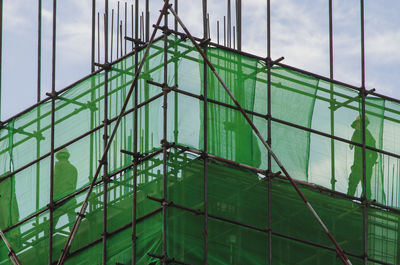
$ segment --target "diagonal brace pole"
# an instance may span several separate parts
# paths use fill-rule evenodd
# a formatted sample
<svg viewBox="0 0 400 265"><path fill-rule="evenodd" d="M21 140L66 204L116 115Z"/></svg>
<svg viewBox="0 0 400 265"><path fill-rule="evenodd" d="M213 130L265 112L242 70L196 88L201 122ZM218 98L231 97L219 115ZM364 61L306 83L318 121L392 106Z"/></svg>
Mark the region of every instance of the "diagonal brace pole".
<svg viewBox="0 0 400 265"><path fill-rule="evenodd" d="M300 190L292 178L287 171L258 130L234 96L222 79L216 71L214 67L193 37L171 6L167 7L175 17L178 22L200 54L211 70L220 83L224 88L239 110L252 128L255 133L261 141L271 155L274 159L282 171L288 179L298 194L307 206L312 213L335 246L336 247L336 251L342 261L346 265L350 265L352 264L346 255L320 218L311 205Z"/></svg>
<svg viewBox="0 0 400 265"><path fill-rule="evenodd" d="M58 261L57 265L63 265L65 261L73 240L76 234L78 228L85 214L88 203L89 198L100 172L106 158L111 145L123 116L126 109L135 86L134 85L138 79L140 73L143 67L151 46L155 38L157 31L157 27L159 26L164 13L166 12L169 5L168 2L170 1L165 1L164 5L162 9L159 17L156 23L156 26L153 31L152 35L136 73L129 90L115 125L111 134L108 142L105 148L99 164L97 168L94 176L90 185L84 201L80 211L68 238L65 246L62 252L62 255Z"/></svg>
<svg viewBox="0 0 400 265"><path fill-rule="evenodd" d="M14 265L21 265L21 264L16 255L16 254L12 248L10 244L6 238L2 230L0 230L0 236L3 240L5 244L9 251L8 255L10 259Z"/></svg>

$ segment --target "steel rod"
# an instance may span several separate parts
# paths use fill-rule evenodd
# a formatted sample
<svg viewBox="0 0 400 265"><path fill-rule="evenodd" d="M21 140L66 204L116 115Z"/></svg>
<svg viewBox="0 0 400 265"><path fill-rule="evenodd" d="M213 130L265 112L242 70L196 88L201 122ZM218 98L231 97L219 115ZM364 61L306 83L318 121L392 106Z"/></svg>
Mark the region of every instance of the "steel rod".
<svg viewBox="0 0 400 265"><path fill-rule="evenodd" d="M132 265L136 264L136 232L137 205L137 161L138 163L137 157L134 157L133 178L133 198L132 221ZM134 140L134 153L138 153L138 110L137 106L138 102L138 84L135 80L134 87L134 104L135 108L134 115L134 137L133 142ZM135 0L135 39L138 40L138 24L139 4L139 0ZM135 73L138 71L138 54L139 53L135 52ZM138 42L135 42L135 51L138 49Z"/></svg>
<svg viewBox="0 0 400 265"><path fill-rule="evenodd" d="M366 169L366 132L365 97L366 96L365 89L365 55L364 32L364 0L360 0L361 38L361 88L360 92L361 96L361 112L362 132L362 189L363 187L362 197L364 202L363 213L363 224L364 244L363 248L364 252L364 265L368 265L368 225L367 221L368 217L367 210L367 200L372 198L367 198L367 188L371 190L370 183L368 188L367 186ZM353 162L356 163L356 161Z"/></svg>
<svg viewBox="0 0 400 265"><path fill-rule="evenodd" d="M95 24L96 18L96 0L92 0L92 16L91 35L91 72L92 74L95 70L95 65L94 67L95 59L95 31L96 31L95 27L96 23ZM42 0L38 0L40 1Z"/></svg>
<svg viewBox="0 0 400 265"><path fill-rule="evenodd" d="M219 24L219 20L217 20L217 31L216 29L217 35L217 44L221 44L219 42L219 27L220 29Z"/></svg>
<svg viewBox="0 0 400 265"><path fill-rule="evenodd" d="M102 247L102 264L105 265L107 262L107 225L108 203L108 185L109 181L108 170L108 159L106 155L104 159L103 170L103 224ZM108 82L109 72L108 68L105 68L104 79L104 103L103 107L104 111L103 116L103 145L105 149L108 143L108 126L109 122L108 115L108 101L109 97L108 88ZM104 60L105 64L108 64L108 23L109 1L105 0L104 28L104 49L105 51L104 56ZM103 151L106 152L106 150Z"/></svg>
<svg viewBox="0 0 400 265"><path fill-rule="evenodd" d="M54 151L55 139L55 90L56 92L55 86L56 64L56 30L57 0L53 0L53 8L52 31L52 74L51 87L52 91L51 106L51 128L50 158L50 175L49 211L50 215L49 216L50 221L49 224L49 247L48 264L51 265L53 261L53 244L54 222L54 169L54 161L55 153Z"/></svg>
<svg viewBox="0 0 400 265"><path fill-rule="evenodd" d="M237 48L240 52L242 49L242 1L240 0L236 0L236 20L237 38Z"/></svg>
<svg viewBox="0 0 400 265"><path fill-rule="evenodd" d="M271 64L269 63L271 59L271 9L270 4L271 6L270 0L267 0L267 58L269 58L267 65L267 116L268 114L267 121L267 143L272 147L272 123L271 119L272 115L271 96L272 96L271 89ZM268 176L268 185L267 189L268 197L268 225L269 231L268 235L269 245L268 249L269 255L269 264L273 264L272 241L272 178ZM268 152L268 171L272 173L272 157L270 152Z"/></svg>
<svg viewBox="0 0 400 265"><path fill-rule="evenodd" d="M184 30L188 37L196 48L207 64L210 69L228 94L235 104L239 109L243 116L252 128L254 132L258 137L269 152L284 174L288 179L298 194L312 213L317 221L318 221L325 232L335 246L338 254L340 258L344 264L351 264L346 255L336 241L320 218L311 205L307 200L303 194L299 189L294 181L280 161L274 153L271 148L268 144L255 126L239 103L221 78L216 71L214 67L195 40L181 20L177 15L173 9L170 7L168 8L171 12L176 18L181 26Z"/></svg>
<svg viewBox="0 0 400 265"><path fill-rule="evenodd" d="M134 36L134 6L135 5L131 4L131 36ZM131 48L133 51L134 47L134 43L132 41L132 45Z"/></svg>
<svg viewBox="0 0 400 265"><path fill-rule="evenodd" d="M150 33L150 15L149 4L149 0L146 0L145 7L145 12L146 14L145 25L146 23L145 28L146 33L145 36L145 41L147 42L149 41Z"/></svg>
<svg viewBox="0 0 400 265"><path fill-rule="evenodd" d="M224 15L224 45L222 46L226 46L227 45L226 42L226 18Z"/></svg>
<svg viewBox="0 0 400 265"><path fill-rule="evenodd" d="M207 84L208 86L207 78L208 80L207 71L207 64L203 61L203 98L204 96L203 105L203 148L204 152L203 169L203 195L204 205L203 244L203 264L206 265L208 264L208 164L207 160L208 146L208 101ZM202 0L203 16L203 40L207 39L209 35L208 28L207 11L207 0ZM206 55L207 53L207 45L204 45L203 50Z"/></svg>
<svg viewBox="0 0 400 265"><path fill-rule="evenodd" d="M174 5L176 13L179 14L179 11L178 0L175 0ZM178 31L178 23L176 19L174 19L174 27L175 31Z"/></svg>
<svg viewBox="0 0 400 265"><path fill-rule="evenodd" d="M118 60L119 56L119 48L120 42L119 44L120 38L120 31L119 27L120 23L119 17L120 19L120 1L118 1L117 4L117 18L116 25L117 37L116 35L117 41L116 46L117 48L116 53L117 53L116 57Z"/></svg>
<svg viewBox="0 0 400 265"><path fill-rule="evenodd" d="M167 90L162 90L164 91L163 102L163 138L162 142L163 150L163 165L162 169L163 179L163 197L164 201L167 201L167 193L168 181L167 177L168 173L167 164L168 157L167 150L167 129L168 105ZM167 246L167 206L163 203L162 217L163 215L162 241L162 253L163 257L168 257ZM163 82L165 86L168 86L168 34L164 31L164 43L163 66ZM168 29L168 11L164 12L164 27ZM161 264L166 265L167 263L165 259L163 259ZM165 0L166 5L169 6L169 1Z"/></svg>
<svg viewBox="0 0 400 265"><path fill-rule="evenodd" d="M41 40L42 16L42 0L38 0L38 38L37 57L37 103L40 102L41 94ZM92 54L93 56L93 51ZM0 48L1 50L1 46ZM0 60L1 62L1 58Z"/></svg>
<svg viewBox="0 0 400 265"><path fill-rule="evenodd" d="M329 62L330 76L329 74L330 79L333 79L333 21L332 4L332 0L329 0ZM330 83L330 131L333 136L335 133L335 126L334 119L335 119L334 115L335 111L334 107L335 107L334 97L333 90L334 92L334 87L332 83ZM331 190L335 190L336 181L335 176L335 146L334 141L335 140L331 139Z"/></svg>
<svg viewBox="0 0 400 265"><path fill-rule="evenodd" d="M98 31L97 38L97 57L98 57L97 59L99 63L100 61L100 51L101 53L100 44L100 14L98 11L97 16L97 33Z"/></svg>
<svg viewBox="0 0 400 265"><path fill-rule="evenodd" d="M128 20L127 15L127 2L125 2L125 11L124 9L125 13L125 17L124 20L125 18L124 25L124 33L126 38L127 34L127 18ZM124 55L128 54L127 53L127 41L124 37Z"/></svg>
<svg viewBox="0 0 400 265"><path fill-rule="evenodd" d="M113 62L113 45L114 39L113 41L114 29L114 9L112 9L111 16L111 34L110 34L111 36L110 47L111 45L110 50L110 62Z"/></svg>
<svg viewBox="0 0 400 265"><path fill-rule="evenodd" d="M227 0L227 45L230 49L231 47L231 25L232 27L231 18L231 0Z"/></svg>
<svg viewBox="0 0 400 265"><path fill-rule="evenodd" d="M78 217L64 247L62 255L57 264L60 265L64 264L67 255L77 230L79 226L87 207L89 197L102 167L104 163L104 161L111 146L110 142L111 143L117 131L119 125L122 119L124 113L128 104L133 91L134 85L138 78L145 61L155 37L157 29L166 10L168 6L168 0L164 4L159 17L157 21L148 45L143 55L143 57L137 71L135 72L135 76L132 82L132 84L127 95L119 115L109 139L109 141L105 149L94 177L90 185L86 196Z"/></svg>

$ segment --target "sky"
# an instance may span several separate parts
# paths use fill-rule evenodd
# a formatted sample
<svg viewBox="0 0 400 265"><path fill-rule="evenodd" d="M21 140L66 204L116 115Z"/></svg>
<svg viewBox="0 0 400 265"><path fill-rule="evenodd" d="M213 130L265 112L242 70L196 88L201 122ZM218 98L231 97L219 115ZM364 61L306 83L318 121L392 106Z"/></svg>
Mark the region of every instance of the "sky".
<svg viewBox="0 0 400 265"><path fill-rule="evenodd" d="M325 76L329 76L328 0L271 0L271 30L272 58L285 57L284 63ZM1 121L6 119L27 108L36 102L37 80L37 1L4 1L3 28L3 39ZM397 86L397 79L400 75L400 24L400 0L375 0L365 2L365 40L366 62L366 85L368 89L376 88L376 92L400 99L400 92ZM90 73L91 45L91 0L64 0L57 3L57 23L56 90L59 90ZM360 0L333 0L334 62L334 79L357 86L361 85ZM243 18L243 50L263 57L267 54L266 19L266 0L242 0ZM52 0L43 0L42 21L42 63L41 74L42 82L41 88L42 99L51 89L51 58ZM201 0L179 0L179 12L182 19L192 33L196 36L202 37L202 25ZM217 20L220 20L220 40L222 42L223 18L226 14L227 0L208 0L211 35L212 41L217 42L216 35ZM154 24L162 4L162 0L150 0L151 19L149 24ZM98 12L104 12L104 0L97 0ZM232 23L235 27L234 0L232 0ZM110 9L117 8L117 0L110 0ZM134 0L126 0L128 4L128 15ZM140 0L141 12L144 6L144 0ZM123 9L125 1L121 1L121 12Z"/></svg>

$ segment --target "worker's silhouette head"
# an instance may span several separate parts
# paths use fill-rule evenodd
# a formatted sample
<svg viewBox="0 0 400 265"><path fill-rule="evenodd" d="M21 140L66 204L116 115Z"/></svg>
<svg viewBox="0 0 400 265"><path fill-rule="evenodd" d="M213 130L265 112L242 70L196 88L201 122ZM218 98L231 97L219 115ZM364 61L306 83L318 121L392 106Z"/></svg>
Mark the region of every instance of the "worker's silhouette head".
<svg viewBox="0 0 400 265"><path fill-rule="evenodd" d="M351 127L357 130L361 130L362 126L361 119L360 115L359 117L358 115L351 125ZM365 116L365 125L366 127L370 124L368 116Z"/></svg>
<svg viewBox="0 0 400 265"><path fill-rule="evenodd" d="M63 149L58 152L57 151L56 158L59 160L68 160L69 156L70 158L69 150L68 152L67 148L63 148Z"/></svg>

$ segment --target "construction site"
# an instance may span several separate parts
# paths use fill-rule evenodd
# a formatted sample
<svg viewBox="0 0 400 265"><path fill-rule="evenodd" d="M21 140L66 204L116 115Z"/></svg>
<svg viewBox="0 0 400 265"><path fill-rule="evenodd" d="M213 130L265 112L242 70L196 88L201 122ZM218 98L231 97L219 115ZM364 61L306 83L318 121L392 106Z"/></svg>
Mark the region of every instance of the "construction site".
<svg viewBox="0 0 400 265"><path fill-rule="evenodd" d="M28 265L39 264L147 264L283 264L287 265L370 264L399 265L400 259L400 100L383 95L365 86L364 33L364 0L360 0L361 60L361 84L357 86L333 79L332 0L328 0L330 76L323 76L285 64L285 57L271 58L271 2L265 0L266 54L250 54L242 50L242 32L246 27L242 15L242 1L227 1L226 15L217 24L216 36L211 36L208 1L201 0L202 36L195 36L181 17L180 1L124 1L92 0L91 55L91 73L67 87L55 90L57 0L53 0L52 90L40 99L40 76L31 89L38 89L38 103L0 123L0 264ZM42 0L31 4L37 9L39 22L38 65L40 69Z"/></svg>

